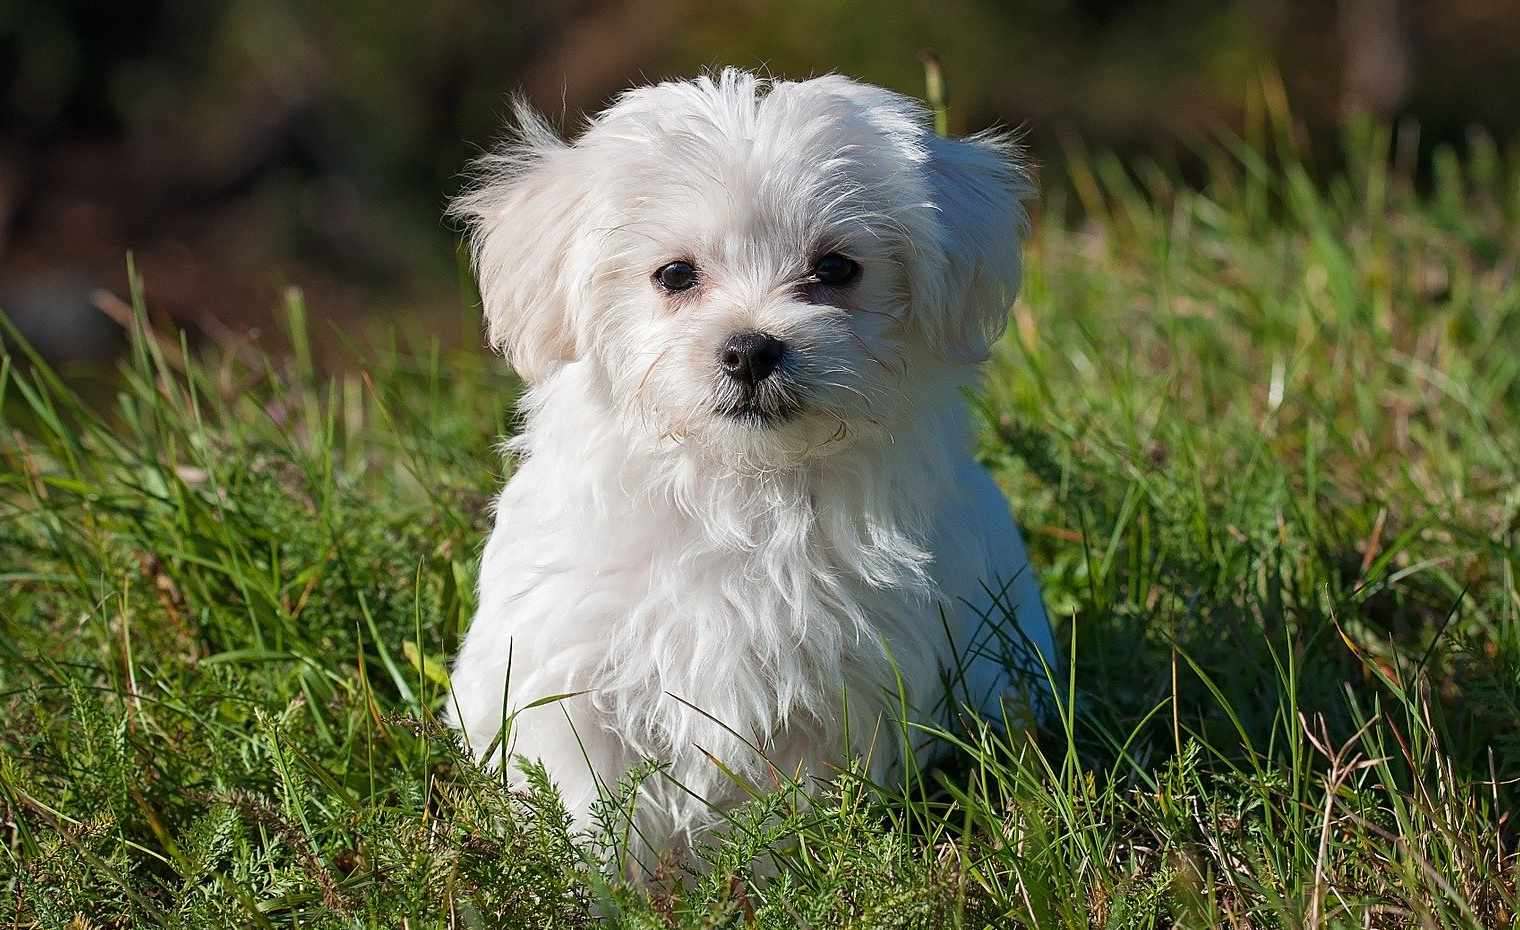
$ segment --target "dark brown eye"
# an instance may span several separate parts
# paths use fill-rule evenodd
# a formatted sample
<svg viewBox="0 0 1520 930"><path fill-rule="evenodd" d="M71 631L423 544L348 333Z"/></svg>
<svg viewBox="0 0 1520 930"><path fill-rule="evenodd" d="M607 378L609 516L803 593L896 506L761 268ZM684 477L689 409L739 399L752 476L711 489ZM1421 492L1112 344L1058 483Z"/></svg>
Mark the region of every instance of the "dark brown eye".
<svg viewBox="0 0 1520 930"><path fill-rule="evenodd" d="M654 280L658 286L668 291L676 292L688 290L698 282L697 268L687 261L675 261L661 267L654 273Z"/></svg>
<svg viewBox="0 0 1520 930"><path fill-rule="evenodd" d="M838 253L828 253L819 259L814 266L813 275L818 282L830 286L844 286L852 283L861 275L861 268L858 263Z"/></svg>

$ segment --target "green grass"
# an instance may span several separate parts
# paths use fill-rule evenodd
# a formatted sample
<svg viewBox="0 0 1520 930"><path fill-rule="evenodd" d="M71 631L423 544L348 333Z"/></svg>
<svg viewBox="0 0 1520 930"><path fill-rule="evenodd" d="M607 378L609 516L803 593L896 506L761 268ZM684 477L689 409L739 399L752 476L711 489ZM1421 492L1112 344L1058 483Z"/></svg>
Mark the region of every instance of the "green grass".
<svg viewBox="0 0 1520 930"><path fill-rule="evenodd" d="M1037 737L973 734L954 764L905 786L872 786L846 773L811 804L790 788L756 797L702 878L672 876L650 894L599 877L606 838L570 839L551 788L514 793L465 762L439 722L444 666L472 612L474 575L516 387L480 349L442 349L405 334L350 339L351 374L316 372L303 305L290 301L291 351L270 358L233 346L181 356L181 342L141 323L111 402L85 404L10 338L0 375L0 927L577 927L602 917L628 927L1516 927L1520 877L1512 812L1520 770L1520 161L1478 136L1464 152L1438 152L1424 193L1395 168L1387 133L1348 131L1344 174L1316 184L1278 121L1251 138L1207 150L1208 178L1187 190L1158 166L1077 157L1068 180L1054 179L1029 251L1026 289L988 382L981 453L1015 500L1070 650L1077 709ZM773 845L777 878L757 881L746 870Z"/></svg>

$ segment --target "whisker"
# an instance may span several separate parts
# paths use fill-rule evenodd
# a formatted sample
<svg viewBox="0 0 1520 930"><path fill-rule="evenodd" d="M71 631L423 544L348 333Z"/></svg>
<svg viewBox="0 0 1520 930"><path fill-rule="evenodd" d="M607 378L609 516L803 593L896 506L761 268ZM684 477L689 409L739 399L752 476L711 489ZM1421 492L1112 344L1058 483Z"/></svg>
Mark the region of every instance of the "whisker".
<svg viewBox="0 0 1520 930"><path fill-rule="evenodd" d="M649 378L657 365L662 361L665 356L673 347L673 344L658 353L647 369L643 376L635 393L635 398L641 397Z"/></svg>

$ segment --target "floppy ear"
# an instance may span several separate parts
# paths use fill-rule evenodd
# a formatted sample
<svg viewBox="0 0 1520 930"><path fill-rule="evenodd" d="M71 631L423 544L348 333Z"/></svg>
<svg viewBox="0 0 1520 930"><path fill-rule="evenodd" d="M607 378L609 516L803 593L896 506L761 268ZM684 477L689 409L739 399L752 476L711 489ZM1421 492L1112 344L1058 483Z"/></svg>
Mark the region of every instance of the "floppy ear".
<svg viewBox="0 0 1520 930"><path fill-rule="evenodd" d="M976 362L984 360L1006 327L1009 310L1018 291L1021 274L1021 244L1029 223L1021 201L1032 195L1033 185L1020 159L1021 151L1008 135L984 133L961 140L949 140L928 133L926 166L929 192L937 224L937 240L920 265L912 286L914 311L931 344L955 361Z"/></svg>
<svg viewBox="0 0 1520 930"><path fill-rule="evenodd" d="M504 355L525 381L535 384L578 355L583 347L587 313L586 289L591 270L588 239L581 234L588 210L588 183L573 165L572 150L542 117L521 100L513 102L513 134L496 152L476 162L474 184L450 204L449 215L465 221L473 263L480 290L489 343Z"/></svg>

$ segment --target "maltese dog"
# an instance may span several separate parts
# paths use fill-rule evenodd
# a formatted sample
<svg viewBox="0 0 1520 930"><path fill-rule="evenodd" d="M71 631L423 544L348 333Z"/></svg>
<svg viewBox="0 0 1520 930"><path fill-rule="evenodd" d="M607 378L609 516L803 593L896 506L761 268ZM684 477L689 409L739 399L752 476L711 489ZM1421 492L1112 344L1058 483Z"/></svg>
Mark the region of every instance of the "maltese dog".
<svg viewBox="0 0 1520 930"><path fill-rule="evenodd" d="M638 769L631 828L647 850L689 849L755 786L828 778L853 763L881 782L936 751L923 734L975 714L998 721L1036 708L1053 642L1038 587L1004 496L974 460L966 397L1017 292L1029 181L1008 138L989 134L953 141L937 136L925 107L899 94L832 75L793 83L731 71L628 91L568 143L520 103L512 142L480 163L477 182L452 208L468 225L490 339L526 382L514 472L500 495L481 567L478 610L453 668L449 717L476 756L519 777L525 760L542 762L579 828L591 826L621 779Z"/></svg>

